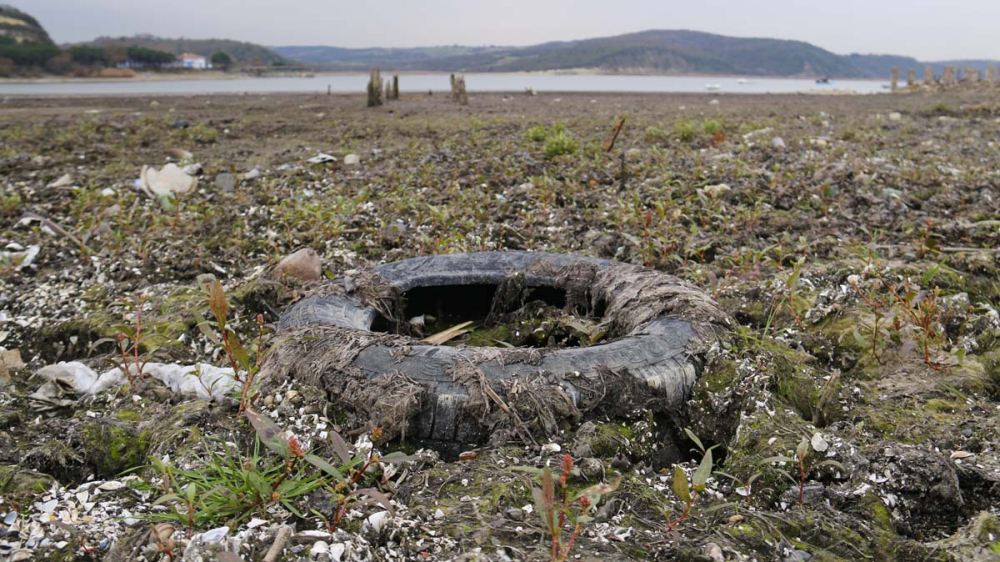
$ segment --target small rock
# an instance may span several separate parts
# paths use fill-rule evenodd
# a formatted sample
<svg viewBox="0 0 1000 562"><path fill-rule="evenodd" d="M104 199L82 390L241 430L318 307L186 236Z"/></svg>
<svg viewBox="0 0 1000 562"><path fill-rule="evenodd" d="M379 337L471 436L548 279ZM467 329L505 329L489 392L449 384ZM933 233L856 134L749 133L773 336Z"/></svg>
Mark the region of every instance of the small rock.
<svg viewBox="0 0 1000 562"><path fill-rule="evenodd" d="M718 99L714 99L709 102L709 105L713 106L717 106L720 105L720 101Z"/></svg>
<svg viewBox="0 0 1000 562"><path fill-rule="evenodd" d="M171 127L176 130L183 129L187 128L190 124L184 120L178 119L172 123Z"/></svg>
<svg viewBox="0 0 1000 562"><path fill-rule="evenodd" d="M342 543L336 543L331 546L329 554L330 559L336 562L341 562L342 557L346 550L346 546Z"/></svg>
<svg viewBox="0 0 1000 562"><path fill-rule="evenodd" d="M397 240L406 234L408 230L408 226L404 222L397 220L392 222L385 227L384 237L389 241L393 241Z"/></svg>
<svg viewBox="0 0 1000 562"><path fill-rule="evenodd" d="M152 108L157 108L161 106L160 102L154 100L150 102L149 105Z"/></svg>
<svg viewBox="0 0 1000 562"><path fill-rule="evenodd" d="M98 486L99 489L105 491L114 491L119 490L125 487L125 484L119 481L108 481L103 483Z"/></svg>
<svg viewBox="0 0 1000 562"><path fill-rule="evenodd" d="M4 517L3 522L5 525L9 526L13 525L16 520L18 515L17 512L11 511Z"/></svg>
<svg viewBox="0 0 1000 562"><path fill-rule="evenodd" d="M584 458L577 462L577 466L581 474L585 479L592 480L598 480L603 478L605 472L603 464L598 459L592 458Z"/></svg>
<svg viewBox="0 0 1000 562"><path fill-rule="evenodd" d="M822 453L829 449L829 444L823 437L820 433L814 433L811 439L811 445L814 451Z"/></svg>
<svg viewBox="0 0 1000 562"><path fill-rule="evenodd" d="M240 176L240 179L246 181L255 179L261 175L259 168L255 168L245 173Z"/></svg>
<svg viewBox="0 0 1000 562"><path fill-rule="evenodd" d="M890 121L898 121L902 120L902 116L901 113L897 112L893 112L888 115Z"/></svg>
<svg viewBox="0 0 1000 562"><path fill-rule="evenodd" d="M588 457L593 455L593 451L592 446L588 443L579 443L574 447L572 455L576 458L583 458Z"/></svg>
<svg viewBox="0 0 1000 562"><path fill-rule="evenodd" d="M713 199L717 198L724 193L731 190L730 186L726 184L718 184L716 185L705 186L702 190L703 193L713 198Z"/></svg>
<svg viewBox="0 0 1000 562"><path fill-rule="evenodd" d="M53 513L58 505L58 501L54 499L49 501L48 501L41 505L39 509L42 513Z"/></svg>
<svg viewBox="0 0 1000 562"><path fill-rule="evenodd" d="M541 451L544 455L546 453L551 454L560 453L561 449L560 445L556 443L548 443L541 446Z"/></svg>
<svg viewBox="0 0 1000 562"><path fill-rule="evenodd" d="M235 177L230 173L220 173L215 178L215 187L224 192L233 192L235 189Z"/></svg>
<svg viewBox="0 0 1000 562"><path fill-rule="evenodd" d="M107 187L109 188L105 188L101 191L101 195L105 197L113 197L117 195L117 193L113 188Z"/></svg>
<svg viewBox="0 0 1000 562"><path fill-rule="evenodd" d="M351 154L345 155L344 160L344 165L356 165L360 163L360 157L356 154Z"/></svg>
<svg viewBox="0 0 1000 562"><path fill-rule="evenodd" d="M725 557L723 552L721 548L718 544L714 543L707 543L705 546L705 556L710 559L714 562L725 562Z"/></svg>
<svg viewBox="0 0 1000 562"><path fill-rule="evenodd" d="M630 460L625 456L619 452L617 453L612 461L612 467L619 471L625 471L629 469L632 464Z"/></svg>
<svg viewBox="0 0 1000 562"><path fill-rule="evenodd" d="M442 519L445 515L445 513L439 508L435 510L434 514L434 518L437 519Z"/></svg>
<svg viewBox="0 0 1000 562"><path fill-rule="evenodd" d="M781 151L786 149L786 144L782 137L773 137L770 144L772 149Z"/></svg>
<svg viewBox="0 0 1000 562"><path fill-rule="evenodd" d="M523 521L525 518L525 513L523 509L517 508L508 508L505 512L505 516L509 519L515 521Z"/></svg>
<svg viewBox="0 0 1000 562"><path fill-rule="evenodd" d="M322 277L322 264L319 256L312 248L303 248L287 256L280 261L275 268L275 273L278 277L285 278L289 278L304 282L311 281L319 281Z"/></svg>

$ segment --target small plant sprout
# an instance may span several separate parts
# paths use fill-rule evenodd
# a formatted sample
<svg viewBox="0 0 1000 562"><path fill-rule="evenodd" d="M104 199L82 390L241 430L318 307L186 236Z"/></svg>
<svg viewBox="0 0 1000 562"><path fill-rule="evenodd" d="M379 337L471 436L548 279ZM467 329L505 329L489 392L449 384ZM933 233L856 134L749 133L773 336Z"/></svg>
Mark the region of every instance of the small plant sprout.
<svg viewBox="0 0 1000 562"><path fill-rule="evenodd" d="M208 288L210 309L213 313L218 334L211 330L200 315L196 315L199 327L210 341L223 348L225 355L233 370L234 380L240 384L239 413L243 413L255 400L258 396L254 389L254 379L260 368L266 354L263 348L264 324L263 315L256 315L257 335L255 345L248 350L241 342L228 319L229 307L223 287L217 279ZM251 351L255 357L251 359Z"/></svg>
<svg viewBox="0 0 1000 562"><path fill-rule="evenodd" d="M135 307L135 321L133 326L123 325L120 333L114 338L103 338L96 341L91 345L92 348L106 342L114 342L119 359L107 359L110 363L119 369L128 382L134 393L145 380L144 368L148 360L147 356L155 352L156 346L151 342L160 336L154 333L145 334L143 330L142 313L142 302ZM145 353L142 352L141 347L145 347Z"/></svg>
<svg viewBox="0 0 1000 562"><path fill-rule="evenodd" d="M780 456L770 457L761 461L765 464L776 463L795 463L798 468L798 478L794 477L786 471L782 469L778 469L781 473L799 486L799 502L800 508L804 510L804 493L805 483L812 468L818 468L824 466L832 466L844 472L847 472L844 466L836 461L828 459L811 466L808 470L807 467L807 461L811 448L810 438L804 436L795 449L795 458L778 455Z"/></svg>
<svg viewBox="0 0 1000 562"><path fill-rule="evenodd" d="M548 465L540 471L542 488L532 488L532 494L535 501L535 507L552 542L550 557L550 562L564 562L568 557L576 540L584 525L594 520L589 515L591 509L597 506L603 496L615 491L620 483L620 477L613 483L601 483L590 487L575 495L569 493L568 481L573 469L573 458L567 453L562 460L561 471L558 478L558 502L557 498L556 481ZM573 525L568 540L562 541L567 521ZM529 468L520 468L527 472L538 473L537 469Z"/></svg>
<svg viewBox="0 0 1000 562"><path fill-rule="evenodd" d="M745 497L745 504L748 509L750 506L755 489L753 484L763 475L760 473L755 473L745 480L743 480L733 475L718 471L717 470L714 474L728 478L734 482L737 486L736 490L735 490L738 495Z"/></svg>
<svg viewBox="0 0 1000 562"><path fill-rule="evenodd" d="M684 510L677 516L672 518L669 511L665 509L663 513L667 521L667 532L672 533L678 525L688 518L698 495L707 489L707 481L712 476L713 463L712 450L714 446L706 449L700 439L689 429L685 428L685 433L702 454L702 459L693 474L689 483L687 475L679 465L674 465L673 491L684 504Z"/></svg>

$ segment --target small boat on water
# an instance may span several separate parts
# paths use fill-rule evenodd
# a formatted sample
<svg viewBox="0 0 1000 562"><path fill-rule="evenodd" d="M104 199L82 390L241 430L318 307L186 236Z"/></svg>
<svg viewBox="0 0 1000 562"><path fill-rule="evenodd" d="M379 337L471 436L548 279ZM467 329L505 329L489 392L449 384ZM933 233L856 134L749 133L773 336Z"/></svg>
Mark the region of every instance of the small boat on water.
<svg viewBox="0 0 1000 562"><path fill-rule="evenodd" d="M823 77L815 80L816 84L825 85L827 85L831 83L829 77Z"/></svg>
<svg viewBox="0 0 1000 562"><path fill-rule="evenodd" d="M716 91L721 89L721 85L719 84L706 84L706 89L710 91Z"/></svg>

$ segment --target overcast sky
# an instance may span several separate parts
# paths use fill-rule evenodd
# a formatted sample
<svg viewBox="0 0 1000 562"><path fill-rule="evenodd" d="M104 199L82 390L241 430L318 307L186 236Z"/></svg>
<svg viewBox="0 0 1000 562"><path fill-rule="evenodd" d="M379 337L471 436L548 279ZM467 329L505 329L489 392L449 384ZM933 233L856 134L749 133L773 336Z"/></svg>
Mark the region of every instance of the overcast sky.
<svg viewBox="0 0 1000 562"><path fill-rule="evenodd" d="M768 37L808 41L837 53L887 53L914 56L924 60L964 58L1000 58L1000 0L463 0L5 0L37 17L58 43L86 40L102 35L121 36L139 33L196 38L229 38L271 45L328 45L350 47L390 46L397 47L443 45L525 45L554 40L571 40L651 29L690 29L745 37Z"/></svg>

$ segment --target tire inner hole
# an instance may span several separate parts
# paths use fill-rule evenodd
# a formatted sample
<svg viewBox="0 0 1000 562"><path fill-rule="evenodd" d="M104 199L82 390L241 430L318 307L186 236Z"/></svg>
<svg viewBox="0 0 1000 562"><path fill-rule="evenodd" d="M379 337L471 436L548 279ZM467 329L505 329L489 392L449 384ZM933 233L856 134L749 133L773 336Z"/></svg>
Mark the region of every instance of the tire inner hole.
<svg viewBox="0 0 1000 562"><path fill-rule="evenodd" d="M558 348L581 347L604 343L609 336L609 326L603 322L604 304L592 307L589 302L568 302L566 290L549 286L527 287L522 278L511 277L502 284L480 284L416 287L402 294L390 318L378 314L372 326L373 331L413 336L440 345L464 345L480 347Z"/></svg>

